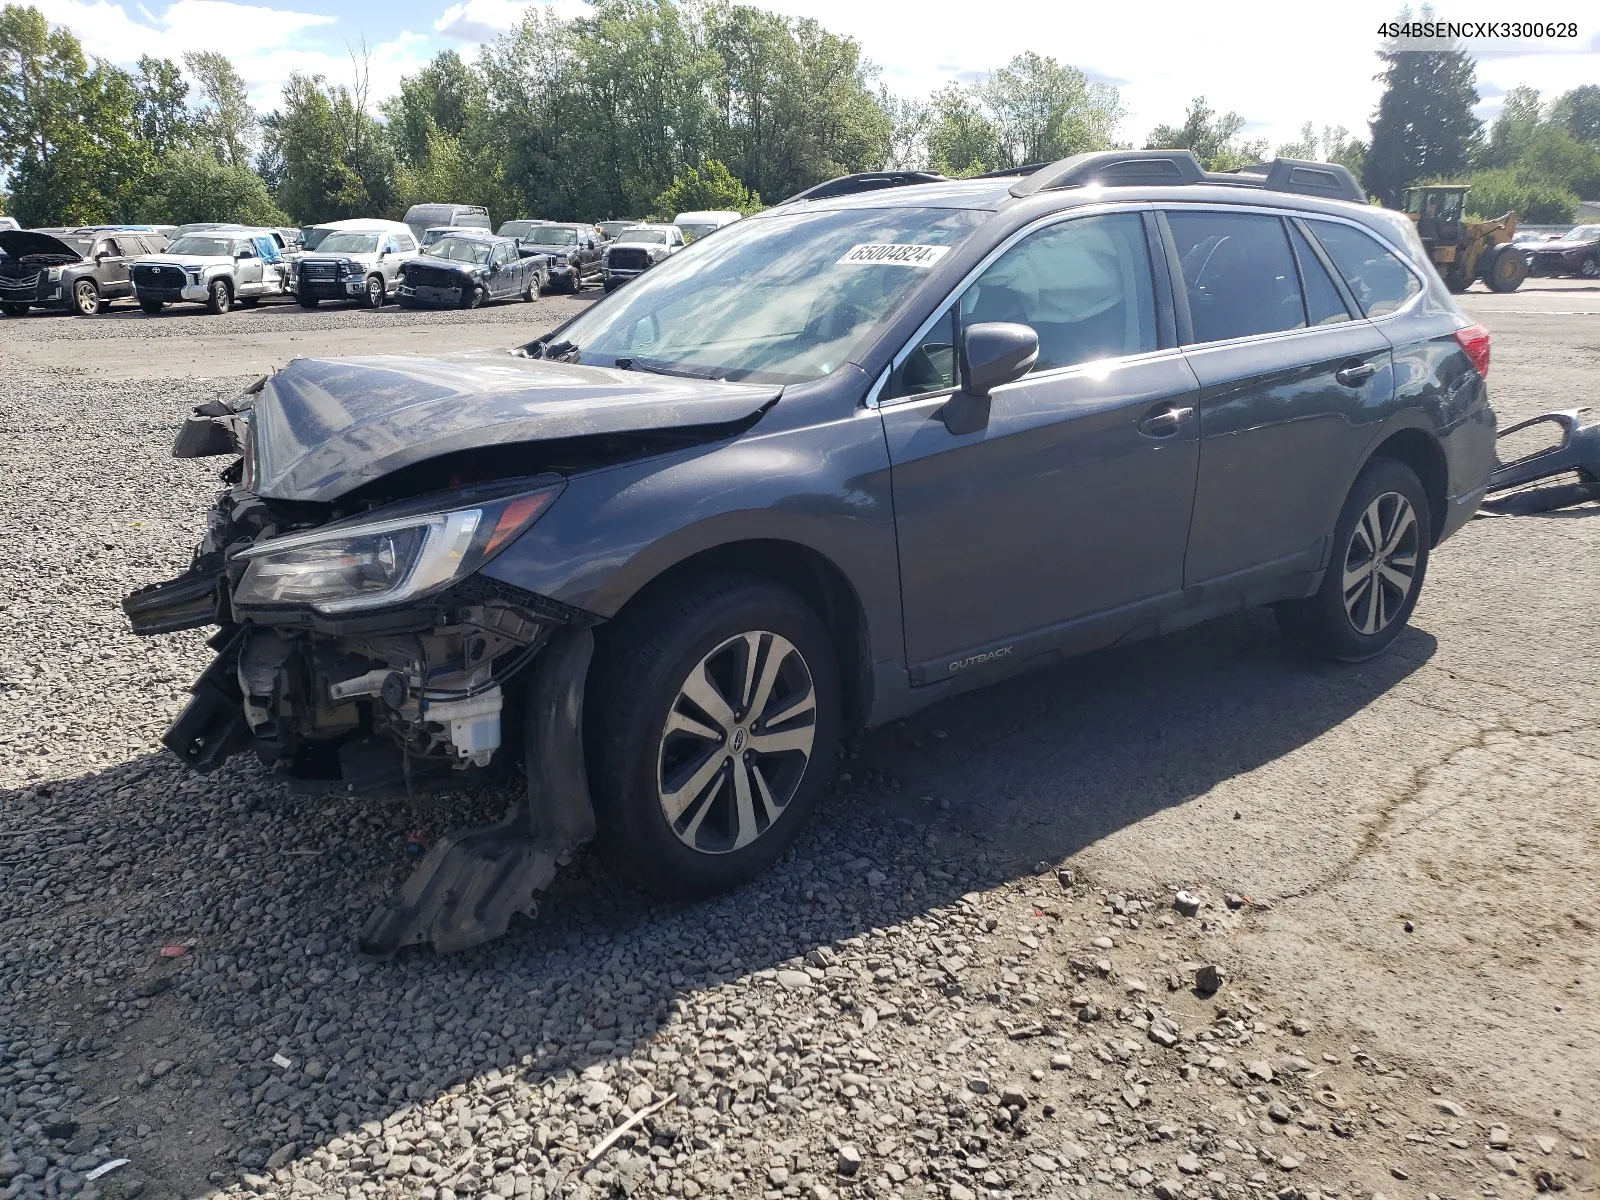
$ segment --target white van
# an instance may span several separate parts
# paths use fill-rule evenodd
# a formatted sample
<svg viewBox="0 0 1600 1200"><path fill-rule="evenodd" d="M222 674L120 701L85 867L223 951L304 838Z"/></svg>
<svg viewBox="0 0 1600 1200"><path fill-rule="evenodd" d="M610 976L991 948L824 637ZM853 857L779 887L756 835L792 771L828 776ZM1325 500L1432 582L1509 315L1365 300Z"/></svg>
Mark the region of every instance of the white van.
<svg viewBox="0 0 1600 1200"><path fill-rule="evenodd" d="M680 213L673 220L673 224L680 228L687 242L691 242L716 230L740 220L742 214L732 211L698 211Z"/></svg>

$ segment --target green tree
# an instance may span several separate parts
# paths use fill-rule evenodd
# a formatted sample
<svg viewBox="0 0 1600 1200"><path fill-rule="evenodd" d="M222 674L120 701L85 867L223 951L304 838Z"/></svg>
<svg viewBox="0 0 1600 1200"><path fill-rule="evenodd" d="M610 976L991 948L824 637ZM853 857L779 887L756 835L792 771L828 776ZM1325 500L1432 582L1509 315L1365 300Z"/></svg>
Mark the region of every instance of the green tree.
<svg viewBox="0 0 1600 1200"><path fill-rule="evenodd" d="M157 162L147 184L150 218L174 224L202 221L221 221L270 226L287 225L290 219L272 199L261 176L249 168L220 162L208 149L180 148L169 151Z"/></svg>
<svg viewBox="0 0 1600 1200"><path fill-rule="evenodd" d="M1478 101L1473 60L1461 51L1401 51L1390 47L1378 52L1384 68L1379 77L1385 86L1371 128L1371 141L1364 160L1363 181L1367 189L1387 205L1396 206L1405 187L1419 180L1459 177L1467 171L1481 137L1481 123L1471 112ZM1423 6L1424 18L1431 16L1430 8Z"/></svg>
<svg viewBox="0 0 1600 1200"><path fill-rule="evenodd" d="M1300 138L1296 141L1280 145L1275 152L1278 157L1310 161L1319 159L1319 142L1312 122L1308 121L1301 125Z"/></svg>
<svg viewBox="0 0 1600 1200"><path fill-rule="evenodd" d="M993 72L977 90L995 126L998 145L997 169L1052 161L1082 152L1110 147L1117 123L1125 113L1115 88L1089 81L1083 71L1029 50L1015 57L1008 65Z"/></svg>
<svg viewBox="0 0 1600 1200"><path fill-rule="evenodd" d="M654 205L655 212L662 220L670 220L676 213L690 211L736 211L747 214L757 211L762 207L760 196L747 190L720 161L710 160L701 167L684 167L656 199Z"/></svg>
<svg viewBox="0 0 1600 1200"><path fill-rule="evenodd" d="M1353 137L1345 126L1324 126L1321 138L1321 157L1323 161L1345 166L1361 180L1367 144Z"/></svg>
<svg viewBox="0 0 1600 1200"><path fill-rule="evenodd" d="M159 59L146 55L139 59L137 115L140 134L153 154L160 155L188 143L193 131L193 125L187 110L188 87L177 64L168 59Z"/></svg>
<svg viewBox="0 0 1600 1200"><path fill-rule="evenodd" d="M184 57L185 65L194 77L201 103L194 115L194 127L197 140L208 147L219 161L235 167L247 167L258 136L260 120L249 102L247 87L229 58L215 51L187 52Z"/></svg>
<svg viewBox="0 0 1600 1200"><path fill-rule="evenodd" d="M396 164L393 152L374 119L364 109L358 89L327 84L323 77L294 73L284 88L282 107L265 119L263 164L279 205L299 223L365 216L397 216Z"/></svg>
<svg viewBox="0 0 1600 1200"><path fill-rule="evenodd" d="M1183 122L1175 126L1161 125L1152 130L1146 140L1146 148L1191 149L1205 170L1223 171L1261 161L1267 157L1268 148L1266 140L1239 142L1238 137L1245 125L1245 119L1236 112L1218 115L1201 95L1192 102Z"/></svg>
<svg viewBox="0 0 1600 1200"><path fill-rule="evenodd" d="M39 10L8 4L0 13L0 171L8 176L12 211L26 225L101 223L136 214L140 204L140 187L152 160L146 143L141 139L137 111L139 96L135 81L125 72L99 59L90 67L76 38L67 29L51 29Z"/></svg>
<svg viewBox="0 0 1600 1200"><path fill-rule="evenodd" d="M1493 218L1508 212L1515 212L1521 222L1532 224L1564 224L1572 221L1579 201L1578 195L1556 183L1510 169L1498 169L1478 173L1471 178L1467 206L1471 213L1483 219Z"/></svg>
<svg viewBox="0 0 1600 1200"><path fill-rule="evenodd" d="M950 83L931 97L932 124L927 136L927 161L932 169L951 176L968 176L999 168L1001 154L999 131L983 109L979 97L973 89Z"/></svg>
<svg viewBox="0 0 1600 1200"><path fill-rule="evenodd" d="M1540 93L1528 86L1517 86L1507 93L1500 111L1492 125L1483 155L1485 165L1492 168L1509 166L1521 156L1529 140L1541 125Z"/></svg>
<svg viewBox="0 0 1600 1200"><path fill-rule="evenodd" d="M1564 93L1553 102L1550 113L1550 121L1581 141L1600 146L1600 85L1587 84Z"/></svg>

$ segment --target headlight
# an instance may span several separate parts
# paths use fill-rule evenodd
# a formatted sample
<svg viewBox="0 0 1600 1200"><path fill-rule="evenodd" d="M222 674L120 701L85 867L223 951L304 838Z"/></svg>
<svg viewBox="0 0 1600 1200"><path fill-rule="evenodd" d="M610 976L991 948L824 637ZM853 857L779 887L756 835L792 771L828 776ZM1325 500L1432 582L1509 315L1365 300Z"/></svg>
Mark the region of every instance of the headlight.
<svg viewBox="0 0 1600 1200"><path fill-rule="evenodd" d="M61 277L63 268L59 266L47 268L46 277L48 281L53 282L58 281Z"/></svg>
<svg viewBox="0 0 1600 1200"><path fill-rule="evenodd" d="M232 598L237 606L306 605L324 614L338 614L387 606L417 599L475 571L539 516L558 492L558 488L547 488L452 511L409 515L363 524L335 527L270 540L238 554L248 564Z"/></svg>
<svg viewBox="0 0 1600 1200"><path fill-rule="evenodd" d="M184 269L192 285L200 282L203 269L196 267L189 267Z"/></svg>

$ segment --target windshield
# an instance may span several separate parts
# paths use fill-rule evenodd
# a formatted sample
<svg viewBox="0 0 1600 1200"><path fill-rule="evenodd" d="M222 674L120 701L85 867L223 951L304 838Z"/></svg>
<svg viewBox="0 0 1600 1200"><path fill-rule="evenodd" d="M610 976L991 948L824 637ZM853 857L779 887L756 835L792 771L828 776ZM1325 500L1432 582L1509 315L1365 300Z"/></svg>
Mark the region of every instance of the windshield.
<svg viewBox="0 0 1600 1200"><path fill-rule="evenodd" d="M491 247L483 242L457 237L445 236L427 248L426 254L458 262L485 266L489 261L492 251Z"/></svg>
<svg viewBox="0 0 1600 1200"><path fill-rule="evenodd" d="M1561 240L1566 241L1583 241L1600 236L1600 225L1585 225L1575 227L1564 235Z"/></svg>
<svg viewBox="0 0 1600 1200"><path fill-rule="evenodd" d="M330 234L320 242L316 248L321 253L367 254L376 252L379 234L371 233L354 233L336 232Z"/></svg>
<svg viewBox="0 0 1600 1200"><path fill-rule="evenodd" d="M716 230L718 226L712 223L680 223L679 226L687 240L692 241Z"/></svg>
<svg viewBox="0 0 1600 1200"><path fill-rule="evenodd" d="M213 257L230 257L233 253L233 241L229 238L199 234L192 234L180 238L168 247L166 253L177 255L187 255Z"/></svg>
<svg viewBox="0 0 1600 1200"><path fill-rule="evenodd" d="M518 238L525 238L528 232L539 223L531 220L515 220L503 223L498 232L498 236Z"/></svg>
<svg viewBox="0 0 1600 1200"><path fill-rule="evenodd" d="M538 245L557 246L571 246L577 243L577 234L573 230L556 226L540 226L531 228L529 232L522 236L522 240Z"/></svg>
<svg viewBox="0 0 1600 1200"><path fill-rule="evenodd" d="M609 237L615 237L622 231L628 228L633 223L628 221L601 221L598 227Z"/></svg>
<svg viewBox="0 0 1600 1200"><path fill-rule="evenodd" d="M822 378L853 356L889 315L927 276L927 270L991 215L969 210L889 208L816 212L744 221L663 262L566 328L559 339L577 348L578 361L603 366L626 365L717 378L786 383Z"/></svg>
<svg viewBox="0 0 1600 1200"><path fill-rule="evenodd" d="M618 245L631 243L644 244L663 245L667 243L668 237L664 231L656 230L628 230L617 236Z"/></svg>

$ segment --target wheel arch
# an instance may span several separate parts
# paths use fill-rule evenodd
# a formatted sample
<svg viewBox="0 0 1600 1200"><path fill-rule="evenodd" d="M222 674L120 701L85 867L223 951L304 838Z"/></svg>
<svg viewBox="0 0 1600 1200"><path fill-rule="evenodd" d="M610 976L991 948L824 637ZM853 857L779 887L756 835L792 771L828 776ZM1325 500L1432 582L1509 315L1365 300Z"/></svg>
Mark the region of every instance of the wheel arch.
<svg viewBox="0 0 1600 1200"><path fill-rule="evenodd" d="M1449 505L1449 478L1448 461L1440 441L1424 428L1409 426L1392 431L1372 449L1366 461L1381 457L1400 462L1410 468L1421 480L1430 510L1430 546L1437 545L1443 533Z"/></svg>
<svg viewBox="0 0 1600 1200"><path fill-rule="evenodd" d="M846 727L861 727L871 706L872 682L870 639L865 609L854 585L842 569L826 555L806 544L777 537L758 537L720 544L698 551L667 566L638 587L615 613L615 617L689 578L714 572L737 571L772 581L796 593L818 614L833 641L840 677Z"/></svg>

